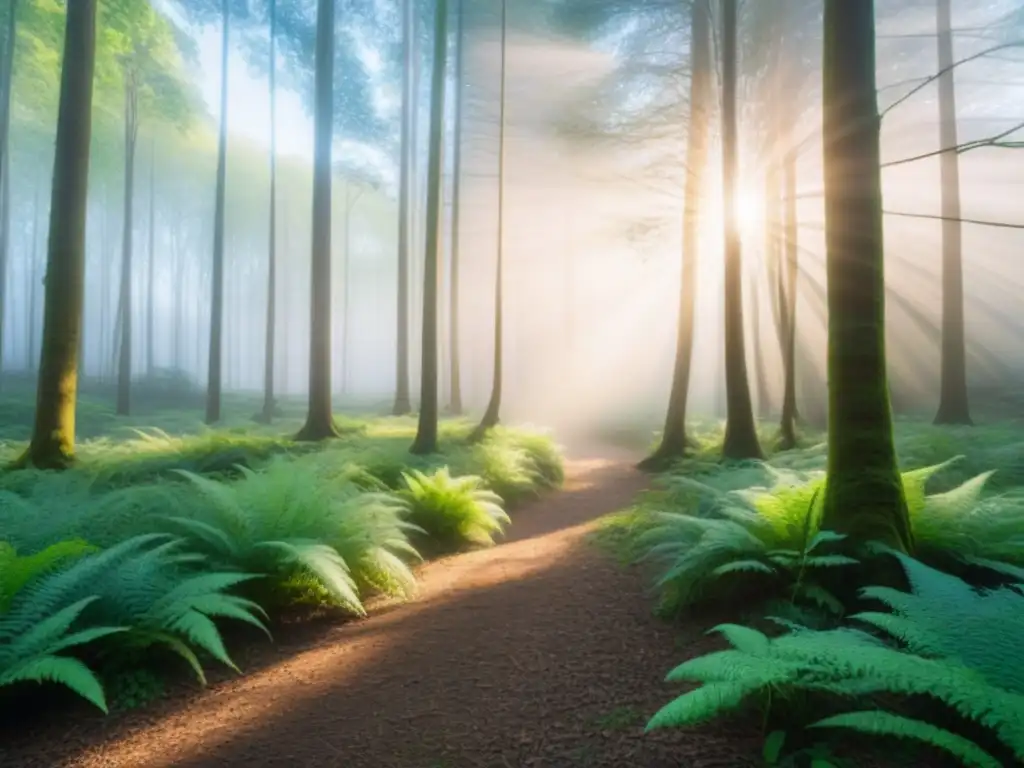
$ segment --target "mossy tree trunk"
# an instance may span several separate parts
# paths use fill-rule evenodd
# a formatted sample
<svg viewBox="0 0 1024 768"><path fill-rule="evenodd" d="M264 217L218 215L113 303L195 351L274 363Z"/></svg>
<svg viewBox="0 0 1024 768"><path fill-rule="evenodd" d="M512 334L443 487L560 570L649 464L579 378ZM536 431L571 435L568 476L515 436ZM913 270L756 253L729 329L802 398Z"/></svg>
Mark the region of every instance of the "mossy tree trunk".
<svg viewBox="0 0 1024 768"><path fill-rule="evenodd" d="M461 415L463 411L461 380L460 336L459 330L460 316L460 248L461 220L460 216L462 169L462 150L464 91L464 47L465 43L464 0L456 0L455 14L454 79L456 90L454 107L453 166L450 260L449 311L449 369L450 387L449 412L454 415Z"/></svg>
<svg viewBox="0 0 1024 768"><path fill-rule="evenodd" d="M124 68L125 94L124 117L124 170L121 268L118 307L118 349L116 411L117 415L129 415L131 410L131 391L133 326L132 295L134 213L134 178L139 116L138 109L137 71L133 62L128 60Z"/></svg>
<svg viewBox="0 0 1024 768"><path fill-rule="evenodd" d="M270 138L269 160L270 178L269 203L269 229L264 352L264 393L260 420L269 424L273 420L275 409L275 365L276 301L277 287L276 270L277 212L277 160L276 81L276 25L277 21L276 0L268 0L269 34L269 66Z"/></svg>
<svg viewBox="0 0 1024 768"><path fill-rule="evenodd" d="M30 445L20 461L22 465L51 469L66 468L74 458L79 339L82 327L88 182L92 123L93 77L95 68L97 0L77 0L68 6L66 21L51 200L42 345L34 425Z"/></svg>
<svg viewBox="0 0 1024 768"><path fill-rule="evenodd" d="M422 332L421 389L418 429L410 451L419 455L437 452L439 411L438 394L438 320L440 232L443 156L443 135L445 111L445 83L447 50L448 0L437 0L435 10L434 47L432 66L430 124L428 151L427 195Z"/></svg>
<svg viewBox="0 0 1024 768"><path fill-rule="evenodd" d="M711 21L707 2L694 2L691 7L690 96L690 111L687 135L686 176L682 231L681 270L674 367L666 417L660 444L653 454L640 463L640 469L657 471L685 455L688 447L686 420L693 350L697 288L699 220L704 181L709 151L708 132L713 70L710 41Z"/></svg>
<svg viewBox="0 0 1024 768"><path fill-rule="evenodd" d="M875 30L874 0L826 0L824 13L823 122L825 207L825 231L827 254L829 420L827 477L822 526L851 535L856 541L878 541L905 551L913 549L906 501L897 465L886 370L883 228L880 158L880 124L876 96Z"/></svg>
<svg viewBox="0 0 1024 768"><path fill-rule="evenodd" d="M499 423L502 398L503 370L503 322L504 318L503 295L504 232L505 152L507 60L507 0L501 0L500 65L498 147L498 164L497 175L498 191L497 214L497 244L494 300L493 377L491 394L485 411L479 423L470 436L471 442L479 441Z"/></svg>
<svg viewBox="0 0 1024 768"><path fill-rule="evenodd" d="M333 134L334 0L319 0L317 7L315 70L315 119L310 324L308 406L306 422L296 437L301 440L320 440L338 436L332 413L331 368L331 214L332 148Z"/></svg>
<svg viewBox="0 0 1024 768"><path fill-rule="evenodd" d="M940 399L935 424L972 424L969 407L964 312L962 254L962 238L959 155L954 149L958 144L953 37L951 15L951 0L937 0L938 58L940 76L938 80L940 120L940 147L944 150L940 157L943 261L942 266L942 325Z"/></svg>
<svg viewBox="0 0 1024 768"><path fill-rule="evenodd" d="M410 355L409 344L410 319L409 312L411 194L412 169L415 153L412 138L413 102L416 97L412 85L415 64L413 56L413 36L416 30L414 0L402 0L402 47L403 53L400 178L399 183L397 293L396 376L396 393L392 411L394 415L408 415L411 411L409 360Z"/></svg>
<svg viewBox="0 0 1024 768"><path fill-rule="evenodd" d="M762 454L757 435L747 368L744 334L743 304L742 247L736 207L736 194L738 179L738 139L737 86L738 54L737 43L738 21L738 0L722 0L722 117L724 225L725 231L725 271L724 290L726 407L727 411L723 458L733 460L761 458Z"/></svg>
<svg viewBox="0 0 1024 768"><path fill-rule="evenodd" d="M227 142L230 0L222 0L221 13L222 21L221 60L220 121L218 136L218 156L215 187L215 203L213 231L213 253L210 302L210 318L206 406L205 421L209 426L221 420L222 380L222 357L224 306L224 266L225 210Z"/></svg>

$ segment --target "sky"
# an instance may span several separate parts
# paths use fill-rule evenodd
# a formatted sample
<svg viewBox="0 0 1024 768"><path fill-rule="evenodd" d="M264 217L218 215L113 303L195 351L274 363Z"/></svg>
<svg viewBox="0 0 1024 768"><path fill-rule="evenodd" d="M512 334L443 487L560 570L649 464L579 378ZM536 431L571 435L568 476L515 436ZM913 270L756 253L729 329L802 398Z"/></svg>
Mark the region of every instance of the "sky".
<svg viewBox="0 0 1024 768"><path fill-rule="evenodd" d="M244 137L269 147L269 130L270 102L267 78L255 78L235 45L229 55L228 129L231 134ZM312 158L313 124L298 94L278 87L277 91L277 138L278 150L281 155L295 155ZM199 51L199 84L210 113L215 120L219 117L221 30L215 24L198 31L196 39Z"/></svg>

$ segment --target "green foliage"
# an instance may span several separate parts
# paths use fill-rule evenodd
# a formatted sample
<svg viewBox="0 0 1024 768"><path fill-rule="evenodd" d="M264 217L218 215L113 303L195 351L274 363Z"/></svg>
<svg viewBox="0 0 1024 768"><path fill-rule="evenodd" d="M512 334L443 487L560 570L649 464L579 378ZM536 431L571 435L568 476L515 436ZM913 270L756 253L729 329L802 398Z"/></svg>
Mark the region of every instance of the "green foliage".
<svg viewBox="0 0 1024 768"><path fill-rule="evenodd" d="M15 596L26 584L52 570L71 559L79 557L95 549L92 546L81 540L69 540L55 543L32 555L20 556L12 545L6 542L0 542L0 613L6 612Z"/></svg>
<svg viewBox="0 0 1024 768"><path fill-rule="evenodd" d="M360 615L364 612L359 593L359 585L393 586L399 594L409 594L415 581L402 557L417 557L406 536L411 527L402 518L403 508L381 494L365 494L352 482L329 482L315 462L276 461L259 473L244 469L242 480L229 484L190 473L182 473L200 492L201 504L183 506L169 521L175 530L186 537L191 548L221 565L265 575L280 587L299 576L312 577L335 602ZM188 500L174 495L174 501Z"/></svg>
<svg viewBox="0 0 1024 768"><path fill-rule="evenodd" d="M466 542L483 546L493 545L495 536L503 531L504 525L510 523L510 519L502 508L502 499L494 492L484 489L482 478L476 476L452 477L446 466L430 475L414 470L404 474L406 489L400 492L400 497L408 504L411 522L431 538L450 545Z"/></svg>
<svg viewBox="0 0 1024 768"><path fill-rule="evenodd" d="M855 564L856 560L844 555L827 552L829 547L842 542L843 537L831 532L817 530L819 483L784 487L772 494L748 497L734 493L725 495L708 486L702 486L715 501L714 509L701 517L683 513L651 512L651 524L637 536L636 545L640 558L661 563L661 574L656 583L661 593L661 611L674 615L708 596L718 597L727 584L737 591L747 592L751 582L769 588L772 594L785 594L792 603L810 604L837 615L843 611L840 602L813 578L817 571ZM689 481L690 488L702 487L695 481ZM708 592L711 586L718 586L718 591Z"/></svg>
<svg viewBox="0 0 1024 768"><path fill-rule="evenodd" d="M775 701L803 692L860 700L880 694L904 697L927 697L944 705L963 719L977 722L1018 759L1024 758L1024 683L1018 669L1019 638L1024 617L1024 593L1017 587L980 594L961 581L904 556L900 558L914 591L908 594L882 587L867 588L863 595L891 606L893 613L866 612L855 617L899 641L902 647L891 647L865 631L848 628L820 631L800 629L773 639L752 628L725 624L715 628L728 639L733 648L692 659L676 668L668 677L669 681L695 680L703 685L673 701L654 716L647 728L694 724L735 709L754 698ZM990 768L1004 764L972 740L945 728L881 708L844 713L812 723L810 727L851 729L864 734L881 734L922 742L951 753L966 765Z"/></svg>
<svg viewBox="0 0 1024 768"><path fill-rule="evenodd" d="M409 519L419 515L440 531L455 531L457 542L489 540L508 519L491 487L506 487L522 498L561 481L561 459L549 438L501 429L478 446L465 444L466 424L448 423L442 428L444 455L423 461L419 475L411 471L407 444L414 425L407 419L356 422L343 439L305 450L267 430L250 426L178 435L154 429L137 432L126 441L107 437L85 443L80 466L63 473L25 471L0 474L0 686L36 681L62 683L104 710L107 703L98 669L116 708L138 707L159 694L163 684L146 670L155 651L183 658L202 682L207 657L234 668L218 626L228 618L265 630L265 611L285 601L336 602L359 614L369 593L410 596L416 584L408 563L418 558L408 536L431 537ZM162 422L169 430L186 428L179 415ZM106 411L85 409L86 418L107 418ZM416 491L406 485L402 474L409 474Z"/></svg>

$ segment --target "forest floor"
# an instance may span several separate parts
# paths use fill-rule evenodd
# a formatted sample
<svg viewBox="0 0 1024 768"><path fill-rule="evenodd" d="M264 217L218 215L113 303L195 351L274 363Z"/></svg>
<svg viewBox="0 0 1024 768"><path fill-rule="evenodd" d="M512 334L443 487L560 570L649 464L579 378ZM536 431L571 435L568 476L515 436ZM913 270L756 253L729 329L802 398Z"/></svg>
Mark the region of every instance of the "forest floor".
<svg viewBox="0 0 1024 768"><path fill-rule="evenodd" d="M315 621L275 627L275 644L249 643L235 657L246 675L221 679L200 692L187 687L142 710L105 717L88 715L3 736L0 763L5 766L155 767L258 766L344 766L348 768L572 768L709 768L759 765L761 738L756 729L717 724L700 732L664 731L643 735L645 721L673 695L663 676L683 659L712 649L719 641L703 635L705 627L673 627L654 618L642 574L622 566L587 540L597 518L627 506L649 481L620 456L591 458L569 460L565 489L518 509L507 539L497 547L454 556L422 566L418 599L406 605L377 604L368 619L353 622Z"/></svg>

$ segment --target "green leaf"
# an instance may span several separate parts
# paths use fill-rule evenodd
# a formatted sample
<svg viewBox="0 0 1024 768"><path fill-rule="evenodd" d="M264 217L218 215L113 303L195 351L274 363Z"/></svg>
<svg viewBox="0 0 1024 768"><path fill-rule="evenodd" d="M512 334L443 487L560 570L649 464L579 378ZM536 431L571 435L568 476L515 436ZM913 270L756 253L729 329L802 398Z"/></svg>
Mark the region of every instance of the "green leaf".
<svg viewBox="0 0 1024 768"><path fill-rule="evenodd" d="M777 730L770 733L764 742L762 752L762 757L764 761L770 765L777 765L781 755L786 739L786 732L781 730Z"/></svg>
<svg viewBox="0 0 1024 768"><path fill-rule="evenodd" d="M948 752L959 759L967 768L1001 768L1002 764L970 740L925 722L878 710L847 713L823 719L808 726L814 728L842 728L873 735L884 735L920 741Z"/></svg>

